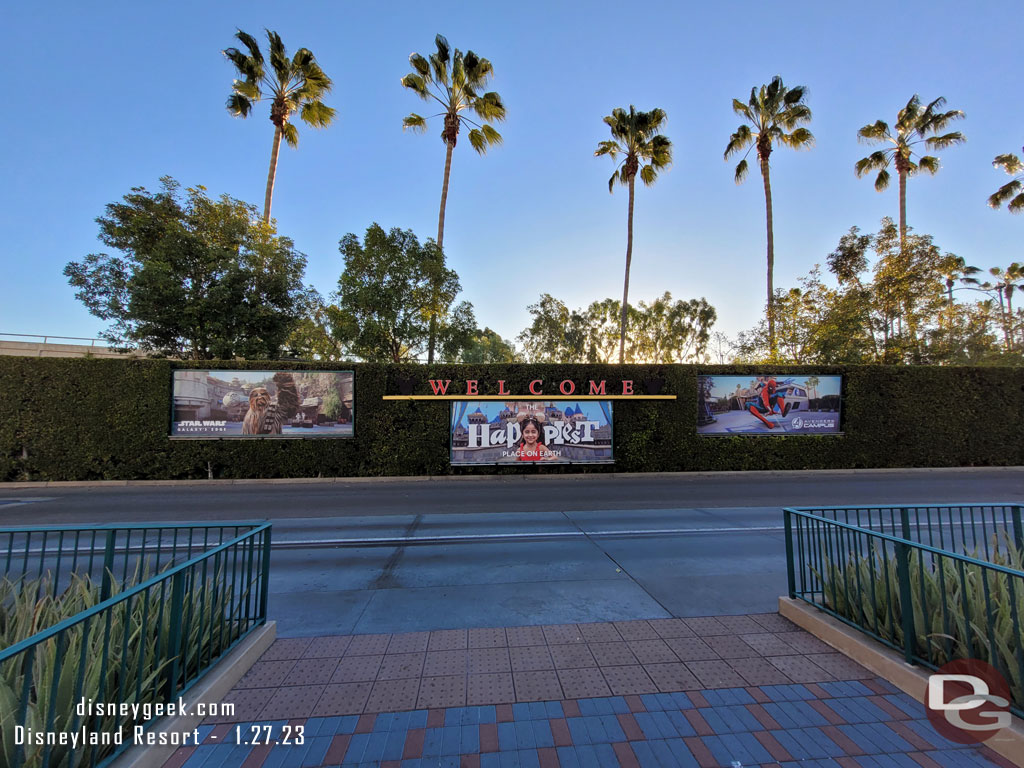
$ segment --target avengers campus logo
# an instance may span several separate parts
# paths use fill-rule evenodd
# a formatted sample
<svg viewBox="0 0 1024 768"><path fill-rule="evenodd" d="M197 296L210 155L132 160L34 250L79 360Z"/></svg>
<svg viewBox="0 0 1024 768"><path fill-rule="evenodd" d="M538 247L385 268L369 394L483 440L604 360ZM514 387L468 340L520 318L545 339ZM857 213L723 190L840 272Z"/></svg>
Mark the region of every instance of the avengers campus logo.
<svg viewBox="0 0 1024 768"><path fill-rule="evenodd" d="M1009 709L1010 692L1006 681L998 671L984 661L969 659L954 661L940 667L936 674L930 675L925 695L928 719L939 734L956 743L969 744L983 742L1011 724Z"/></svg>

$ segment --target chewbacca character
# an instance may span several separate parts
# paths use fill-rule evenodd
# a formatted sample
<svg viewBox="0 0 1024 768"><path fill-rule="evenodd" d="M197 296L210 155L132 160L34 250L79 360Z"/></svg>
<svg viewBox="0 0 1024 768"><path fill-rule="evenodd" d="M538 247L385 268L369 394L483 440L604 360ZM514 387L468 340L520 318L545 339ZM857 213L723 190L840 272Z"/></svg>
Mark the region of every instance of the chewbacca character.
<svg viewBox="0 0 1024 768"><path fill-rule="evenodd" d="M298 410L299 398L292 374L284 372L279 372L274 375L273 380L277 387L277 403L272 403L268 390L263 387L256 387L249 392L249 408L243 420L242 435L282 434L282 426L285 421L293 417Z"/></svg>

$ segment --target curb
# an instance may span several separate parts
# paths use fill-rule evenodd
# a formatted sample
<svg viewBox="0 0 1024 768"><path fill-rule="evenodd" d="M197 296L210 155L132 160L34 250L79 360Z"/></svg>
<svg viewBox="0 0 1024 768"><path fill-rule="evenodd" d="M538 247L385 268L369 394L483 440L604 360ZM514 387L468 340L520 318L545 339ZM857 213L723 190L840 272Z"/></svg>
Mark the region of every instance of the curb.
<svg viewBox="0 0 1024 768"><path fill-rule="evenodd" d="M270 646L276 637L276 622L268 621L265 625L253 631L242 643L214 665L202 679L182 697L191 711L197 703L220 702L231 689ZM109 768L160 768L181 745L134 745L126 750L110 763ZM189 714L178 716L172 719L162 718L148 733L188 733L198 727L204 718L198 715Z"/></svg>
<svg viewBox="0 0 1024 768"><path fill-rule="evenodd" d="M971 473L978 472L1020 472L1023 466L984 466L977 467L879 468L804 470L769 470L702 472L629 472L603 472L540 474L496 474L359 477L202 479L156 480L37 481L0 482L0 490L14 489L69 488L172 487L193 486L200 487L225 486L311 484L359 484L500 481L518 482L529 481L585 480L591 482L600 478L616 479L653 478L673 479L682 481L735 476L773 478L777 477L888 474L928 474L955 472Z"/></svg>
<svg viewBox="0 0 1024 768"><path fill-rule="evenodd" d="M779 598L779 614L788 619L853 660L897 687L923 704L929 673L920 667L909 664L897 653L807 603L783 596ZM1024 723L1014 715L1012 724L982 744L1019 766L1024 766Z"/></svg>

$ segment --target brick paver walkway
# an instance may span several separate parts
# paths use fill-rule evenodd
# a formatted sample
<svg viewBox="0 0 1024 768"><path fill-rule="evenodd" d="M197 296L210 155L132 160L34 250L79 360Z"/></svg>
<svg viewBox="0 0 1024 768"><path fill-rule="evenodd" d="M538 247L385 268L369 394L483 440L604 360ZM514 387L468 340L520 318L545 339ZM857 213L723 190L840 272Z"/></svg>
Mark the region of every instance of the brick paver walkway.
<svg viewBox="0 0 1024 768"><path fill-rule="evenodd" d="M200 730L200 745L180 748L163 768L315 768L319 766L485 767L693 766L701 768L745 766L855 767L918 766L924 768L1011 765L986 748L968 748L946 741L929 725L922 705L776 614L310 638L279 638L223 701L235 703L235 716L209 719ZM289 731L293 740L302 725L303 744L272 744Z"/></svg>

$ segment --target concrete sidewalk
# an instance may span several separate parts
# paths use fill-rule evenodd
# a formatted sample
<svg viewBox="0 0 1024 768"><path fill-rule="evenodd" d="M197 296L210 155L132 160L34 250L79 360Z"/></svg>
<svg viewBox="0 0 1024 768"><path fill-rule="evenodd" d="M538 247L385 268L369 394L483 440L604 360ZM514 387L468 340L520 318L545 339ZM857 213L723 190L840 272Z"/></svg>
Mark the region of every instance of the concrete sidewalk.
<svg viewBox="0 0 1024 768"><path fill-rule="evenodd" d="M933 731L920 704L777 614L752 615L307 638L279 638L223 701L235 703L235 716L208 719L200 729L200 745L179 748L163 768L315 768L319 766L481 766L581 766L688 766L917 767L1012 766L989 749L951 743Z"/></svg>

